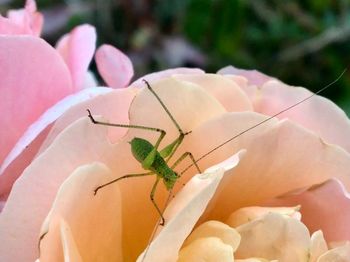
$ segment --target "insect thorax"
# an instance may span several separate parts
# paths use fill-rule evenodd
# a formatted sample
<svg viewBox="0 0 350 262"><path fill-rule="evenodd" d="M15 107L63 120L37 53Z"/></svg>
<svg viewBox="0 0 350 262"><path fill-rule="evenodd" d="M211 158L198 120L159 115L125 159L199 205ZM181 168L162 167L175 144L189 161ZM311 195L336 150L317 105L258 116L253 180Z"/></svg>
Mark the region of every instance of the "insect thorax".
<svg viewBox="0 0 350 262"><path fill-rule="evenodd" d="M151 166L150 170L163 179L165 185L168 190L173 187L177 179L177 175L168 165L161 155L157 151L154 161ZM150 142L146 140L141 138L135 137L130 141L132 154L138 162L142 163L152 150L153 150L154 146Z"/></svg>

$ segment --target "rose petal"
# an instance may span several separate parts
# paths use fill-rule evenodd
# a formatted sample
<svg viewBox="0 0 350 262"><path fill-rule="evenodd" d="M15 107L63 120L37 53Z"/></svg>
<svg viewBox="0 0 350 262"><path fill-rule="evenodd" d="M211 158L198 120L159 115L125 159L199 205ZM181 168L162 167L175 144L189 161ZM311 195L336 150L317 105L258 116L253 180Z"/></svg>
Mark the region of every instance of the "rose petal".
<svg viewBox="0 0 350 262"><path fill-rule="evenodd" d="M176 196L174 200L168 206L164 214L167 222L166 226L162 229L157 237L152 241L143 254L140 255L137 261L155 261L176 261L180 249L184 240L188 236L198 219L205 209L206 205L212 197L225 172L230 169L235 167L238 163L242 153L240 153L230 158L230 163L227 168L224 166L209 173L205 171L203 175L195 175Z"/></svg>
<svg viewBox="0 0 350 262"><path fill-rule="evenodd" d="M61 116L55 123L46 139L40 149L39 153L41 153L49 147L57 136L67 127L72 123L82 117L87 116L87 109L89 109L93 115L100 115L107 119L113 119L113 123L118 123L129 124L129 108L132 101L139 90L130 88L121 90L105 89L111 91L102 96L102 94L96 97L92 98L85 102L82 102L72 107ZM116 142L127 133L127 129L119 128L112 128L108 130L108 137L112 143Z"/></svg>
<svg viewBox="0 0 350 262"><path fill-rule="evenodd" d="M41 242L41 261L62 261L64 257L70 257L64 261L70 261L71 257L79 255L82 261L122 261L122 254L117 250L121 250L121 206L120 191L116 188L106 188L103 193L98 194L94 196L94 188L114 178L106 166L97 163L89 165L80 167L74 171L72 175L67 178L60 188L52 207L48 220L49 228L47 233ZM65 244L61 249L60 240ZM94 239L99 241L90 241ZM63 225L62 218L64 219Z"/></svg>
<svg viewBox="0 0 350 262"><path fill-rule="evenodd" d="M9 19L4 17L0 15L0 34L3 35L16 35L25 34L27 33L26 29L15 23Z"/></svg>
<svg viewBox="0 0 350 262"><path fill-rule="evenodd" d="M74 92L71 86L71 82L67 68L62 60L54 49L41 39L29 36L0 36L0 67L4 70L1 70L0 75L1 96L0 110L3 114L2 120L3 128L0 135L0 142L2 146L0 152L0 162L2 162L6 156L31 123L35 122L46 110L64 97ZM17 76L20 71L20 77Z"/></svg>
<svg viewBox="0 0 350 262"><path fill-rule="evenodd" d="M329 100L320 96L315 96L310 99L278 116L279 119L287 118L295 122L300 124L306 128L317 133L327 142L337 144L350 152L350 141L347 136L350 132L350 121L342 110ZM253 101L255 111L268 115L273 115L311 95L310 91L306 89L293 87L286 85L279 81L269 81L259 89Z"/></svg>
<svg viewBox="0 0 350 262"><path fill-rule="evenodd" d="M303 215L302 221L307 225L311 232L322 229L327 242L334 241L341 241L346 239L350 239L350 230L348 224L350 217L350 198L349 194L341 183L335 179L331 179L323 184L297 195L292 195L268 201L268 204L279 205L292 205L296 203L300 204L302 207L301 211ZM335 226L334 221L337 221Z"/></svg>
<svg viewBox="0 0 350 262"><path fill-rule="evenodd" d="M60 230L62 243L62 247L64 255L64 261L67 262L73 261L76 262L83 262L83 261L80 255L76 244L72 235L71 229L70 228L64 220L65 219L61 219L60 224Z"/></svg>
<svg viewBox="0 0 350 262"><path fill-rule="evenodd" d="M46 136L50 130L50 125L66 111L71 107L75 105L99 95L109 93L112 89L104 88L92 88L83 90L78 93L69 96L60 101L48 110L35 122L30 126L19 140L5 159L0 169L0 199L6 199L14 181L21 175L24 169L32 160L39 149Z"/></svg>
<svg viewBox="0 0 350 262"><path fill-rule="evenodd" d="M237 84L230 80L218 75L212 74L186 74L184 75L174 75L175 78L178 79L191 82L197 84L203 88L217 99L225 108L229 112L252 111L252 105L249 99Z"/></svg>
<svg viewBox="0 0 350 262"><path fill-rule="evenodd" d="M314 232L311 237L310 257L310 262L317 262L320 255L321 255L328 251L327 243L326 242L323 236L323 234L321 230L317 230L319 231Z"/></svg>
<svg viewBox="0 0 350 262"><path fill-rule="evenodd" d="M350 244L349 242L344 245L331 250L325 253L324 255L320 256L317 262L349 262L350 260Z"/></svg>
<svg viewBox="0 0 350 262"><path fill-rule="evenodd" d="M310 236L307 228L300 221L274 213L269 213L262 218L261 218L240 226L237 229L241 236L241 242L235 254L235 256L239 258L250 257L261 257L272 260L273 259L277 259L278 261L293 262L297 261L304 262L308 261L308 257L310 245Z"/></svg>
<svg viewBox="0 0 350 262"><path fill-rule="evenodd" d="M182 247L184 247L190 244L198 239L203 238L214 237L220 239L223 243L231 246L232 248L232 252L235 252L239 245L241 237L235 229L221 222L212 220L213 221L208 221L202 224L195 229L189 236L186 240Z"/></svg>
<svg viewBox="0 0 350 262"><path fill-rule="evenodd" d="M72 77L73 85L76 89L82 89L83 87L85 77L87 70L92 58L95 51L96 43L96 32L94 27L90 25L86 24L79 26L75 27L70 33L64 36L58 41L57 46L57 50L61 55L66 63L70 71Z"/></svg>
<svg viewBox="0 0 350 262"><path fill-rule="evenodd" d="M184 248L180 251L178 262L198 261L215 262L219 261L222 262L230 262L234 261L233 252L232 247L224 243L221 239L214 237L210 237L206 238L201 238L196 240L189 245Z"/></svg>
<svg viewBox="0 0 350 262"><path fill-rule="evenodd" d="M300 206L287 208L289 207L255 207L249 206L251 207L247 207L239 209L231 214L227 220L226 223L232 227L237 227L241 225L249 222L256 219L260 218L269 213L276 213L282 215L291 217L300 220L301 216L299 212Z"/></svg>
<svg viewBox="0 0 350 262"><path fill-rule="evenodd" d="M132 63L128 57L118 49L110 45L103 45L96 51L95 58L99 73L103 78L107 85L114 88L121 88L126 87L129 83L134 73L133 71L133 67Z"/></svg>
<svg viewBox="0 0 350 262"><path fill-rule="evenodd" d="M175 68L164 70L146 75L138 79L131 84L131 86L140 87L144 87L145 85L143 81L144 79L148 81L150 83L178 74L204 74L204 71L200 69L194 68L183 68L179 67L181 68Z"/></svg>
<svg viewBox="0 0 350 262"><path fill-rule="evenodd" d="M24 9L14 10L9 10L7 15L10 21L17 25L21 27L24 32L31 35L38 36L41 34L44 19L42 14L38 12L36 12L36 2L33 0L27 0Z"/></svg>
<svg viewBox="0 0 350 262"><path fill-rule="evenodd" d="M247 79L249 84L251 85L255 85L259 86L265 83L265 82L275 78L266 75L256 70L246 70L237 68L233 66L228 66L219 70L217 73L220 74L227 75L225 74L234 75L243 76Z"/></svg>

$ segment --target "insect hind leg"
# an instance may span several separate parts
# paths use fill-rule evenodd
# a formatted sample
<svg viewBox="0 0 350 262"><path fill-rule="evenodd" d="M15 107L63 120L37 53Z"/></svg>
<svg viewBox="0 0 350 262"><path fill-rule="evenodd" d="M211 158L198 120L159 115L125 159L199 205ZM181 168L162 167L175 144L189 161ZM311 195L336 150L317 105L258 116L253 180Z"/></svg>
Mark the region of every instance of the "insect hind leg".
<svg viewBox="0 0 350 262"><path fill-rule="evenodd" d="M163 213L158 206L154 199L155 192L158 184L160 180L160 178L158 175L156 181L153 186L150 194L150 198L157 211L160 216L161 220L160 225L163 226L164 226L165 222L165 220L163 216Z"/></svg>
<svg viewBox="0 0 350 262"><path fill-rule="evenodd" d="M117 182L123 179L135 177L139 177L153 175L155 174L152 172L146 172L148 173L132 174L128 174L118 178L106 183L99 186L94 190L94 195L96 195L99 190L107 186Z"/></svg>
<svg viewBox="0 0 350 262"><path fill-rule="evenodd" d="M199 173L202 173L198 165L191 152L186 152L182 154L175 162L172 166L171 168L173 169L187 157L188 157L192 160L193 164L196 168Z"/></svg>

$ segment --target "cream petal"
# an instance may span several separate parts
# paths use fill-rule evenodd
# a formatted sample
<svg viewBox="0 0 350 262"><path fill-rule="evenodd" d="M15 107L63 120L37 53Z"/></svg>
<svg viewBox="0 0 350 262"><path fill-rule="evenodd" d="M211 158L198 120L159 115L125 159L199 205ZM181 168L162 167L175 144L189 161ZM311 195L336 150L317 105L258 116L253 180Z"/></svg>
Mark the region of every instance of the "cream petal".
<svg viewBox="0 0 350 262"><path fill-rule="evenodd" d="M326 242L323 236L323 234L321 230L317 230L319 231L314 232L311 237L310 257L310 262L316 262L319 257L320 256L326 252L328 251L327 243Z"/></svg>
<svg viewBox="0 0 350 262"><path fill-rule="evenodd" d="M238 262L270 262L268 261L275 262L279 262L276 260L269 260L261 258L249 258L247 259L236 259L233 261Z"/></svg>
<svg viewBox="0 0 350 262"><path fill-rule="evenodd" d="M139 257L137 261L150 261L154 262L159 261L176 261L180 249L185 239L190 233L201 214L203 213L209 201L212 197L225 172L235 167L238 163L243 153L243 152L231 157L228 162L225 162L214 170L206 171L201 175L194 176L176 196L174 200L170 203L165 212L164 216L167 222L165 226L150 244L148 248Z"/></svg>
<svg viewBox="0 0 350 262"><path fill-rule="evenodd" d="M299 221L293 218L286 217L275 213L270 213L261 218L247 223L236 228L241 236L241 242L234 256L238 258L251 257L261 257L272 260L273 259L286 262L293 262L297 261L302 262L307 262L310 245L310 237L308 229Z"/></svg>
<svg viewBox="0 0 350 262"><path fill-rule="evenodd" d="M65 222L63 218L62 218L60 222L60 234L62 243L62 247L64 256L64 262L83 262L83 261L80 255L76 244L70 228L68 224Z"/></svg>
<svg viewBox="0 0 350 262"><path fill-rule="evenodd" d="M138 79L131 84L131 86L139 87L144 87L144 83L143 81L144 79L151 83L156 82L162 79L170 77L177 74L204 74L204 71L200 69L194 68L190 68L178 67L180 68L175 68L164 70L146 75Z"/></svg>
<svg viewBox="0 0 350 262"><path fill-rule="evenodd" d="M41 255L40 259L42 262L49 261L68 261L79 261L79 256L83 262L94 261L122 261L121 246L121 204L120 191L116 188L106 188L101 192L94 196L94 190L97 186L113 179L113 174L102 164L96 163L80 167L74 171L72 175L64 181L59 190L48 217L45 224L48 224L48 230L40 245Z"/></svg>
<svg viewBox="0 0 350 262"><path fill-rule="evenodd" d="M344 245L330 250L318 258L317 262L349 262L350 260L350 243L348 242Z"/></svg>
<svg viewBox="0 0 350 262"><path fill-rule="evenodd" d="M224 243L231 246L232 247L232 251L235 252L239 245L241 237L235 229L221 222L212 220L213 221L208 221L202 224L196 228L195 229L188 237L183 245L183 247L190 245L190 244L198 239L203 238L214 237L218 238Z"/></svg>
<svg viewBox="0 0 350 262"><path fill-rule="evenodd" d="M251 207L247 207L241 208L232 213L226 221L226 224L230 225L232 227L237 227L250 221L260 218L269 213L275 213L291 217L296 218L300 220L300 216L301 216L299 212L300 206L292 207L267 207L249 206Z"/></svg>
<svg viewBox="0 0 350 262"><path fill-rule="evenodd" d="M193 242L181 250L179 254L179 258L176 262L199 262L203 261L208 262L218 262L216 261L225 262L233 262L234 260L232 247L224 243L220 238L212 237L205 238L201 238L197 239Z"/></svg>
<svg viewBox="0 0 350 262"><path fill-rule="evenodd" d="M209 93L213 96L225 107L226 111L231 112L252 111L253 107L249 99L246 95L236 83L226 78L219 75L213 74L187 74L183 75L174 75L175 78L178 79L191 82L197 84L203 88Z"/></svg>

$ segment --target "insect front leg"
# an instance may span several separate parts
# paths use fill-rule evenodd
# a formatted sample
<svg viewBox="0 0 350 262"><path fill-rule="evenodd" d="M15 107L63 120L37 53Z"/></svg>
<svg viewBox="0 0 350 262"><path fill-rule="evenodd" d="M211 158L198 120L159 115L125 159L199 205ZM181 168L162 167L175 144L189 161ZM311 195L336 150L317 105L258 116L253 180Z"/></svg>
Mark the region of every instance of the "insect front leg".
<svg viewBox="0 0 350 262"><path fill-rule="evenodd" d="M161 134L160 135L155 144L154 147L142 163L143 168L147 170L150 168L154 161L158 148L166 133L164 130L158 128L148 127L147 126L131 125L123 124L111 123L100 121L95 120L95 119L92 115L90 110L88 109L87 108L88 116L93 124L108 126L114 127L129 128L138 129L157 132Z"/></svg>
<svg viewBox="0 0 350 262"><path fill-rule="evenodd" d="M160 178L158 175L156 181L154 184L152 188L152 190L150 194L150 198L152 202L155 207L161 218L161 222L160 225L164 226L165 222L165 219L164 219L162 211L160 209L157 204L154 200L154 197L157 186L160 180Z"/></svg>

